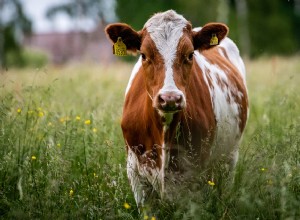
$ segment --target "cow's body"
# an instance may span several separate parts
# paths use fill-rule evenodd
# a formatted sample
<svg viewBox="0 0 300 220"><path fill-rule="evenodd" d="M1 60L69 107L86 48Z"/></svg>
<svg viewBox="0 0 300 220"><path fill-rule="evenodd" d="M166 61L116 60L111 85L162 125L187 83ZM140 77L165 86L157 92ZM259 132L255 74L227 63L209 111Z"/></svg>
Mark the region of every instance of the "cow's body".
<svg viewBox="0 0 300 220"><path fill-rule="evenodd" d="M172 11L157 14L148 20L142 31L133 33L131 28L120 23L117 29L110 26L106 30L112 41L116 42L116 37L121 36L130 51L138 50L142 53L132 72L126 91L122 122L123 135L126 142L128 155L127 160L127 174L138 206L144 205L152 189L156 191L163 197L170 188L171 182L179 182L185 180L184 176L198 174L212 164L221 160L228 164L233 168L238 158L238 148L248 115L248 104L244 65L240 57L236 46L226 35L221 24L211 24L203 27L203 31L199 28L192 30L190 24L181 16ZM216 33L221 42L219 46L207 45L207 39L212 34ZM125 38L129 33L130 39Z"/></svg>

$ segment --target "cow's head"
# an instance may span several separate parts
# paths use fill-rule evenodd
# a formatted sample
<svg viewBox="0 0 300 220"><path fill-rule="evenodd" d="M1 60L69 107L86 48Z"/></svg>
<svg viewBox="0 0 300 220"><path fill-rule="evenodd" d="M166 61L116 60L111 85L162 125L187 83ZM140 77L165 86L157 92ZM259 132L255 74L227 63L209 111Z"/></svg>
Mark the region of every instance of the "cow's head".
<svg viewBox="0 0 300 220"><path fill-rule="evenodd" d="M217 44L211 44L212 35L218 37L218 43L227 35L228 29L224 24L218 23L211 23L207 24L201 29L197 31L192 30L192 25L182 16L171 10L166 12L156 14L148 20L141 31L135 31L128 24L118 23L108 25L105 30L109 39L115 43L120 36L127 47L127 52L140 52L142 61L142 66L148 93L153 101L153 107L157 109L161 114L178 112L186 107L186 101L185 90L189 83L189 78L194 61L194 51L197 50L201 51L209 49Z"/></svg>

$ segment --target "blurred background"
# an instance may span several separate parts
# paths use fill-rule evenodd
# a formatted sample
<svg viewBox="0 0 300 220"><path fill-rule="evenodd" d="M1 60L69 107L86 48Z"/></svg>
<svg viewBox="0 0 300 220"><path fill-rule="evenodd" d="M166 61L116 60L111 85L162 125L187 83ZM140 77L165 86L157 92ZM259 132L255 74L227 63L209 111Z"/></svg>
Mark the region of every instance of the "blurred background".
<svg viewBox="0 0 300 220"><path fill-rule="evenodd" d="M0 0L0 66L4 68L29 66L40 67L47 64L62 65L73 62L84 62L109 63L117 59L112 54L112 48L104 33L104 29L107 24L113 22L124 22L129 24L137 30L141 29L146 21L153 13L173 9L192 22L193 26L202 26L206 23L214 21L226 23L230 29L229 37L237 43L243 56L252 59L263 56L284 55L293 55L300 52L300 0L266 0L262 1L252 0L213 0L207 1L199 0L79 0Z"/></svg>

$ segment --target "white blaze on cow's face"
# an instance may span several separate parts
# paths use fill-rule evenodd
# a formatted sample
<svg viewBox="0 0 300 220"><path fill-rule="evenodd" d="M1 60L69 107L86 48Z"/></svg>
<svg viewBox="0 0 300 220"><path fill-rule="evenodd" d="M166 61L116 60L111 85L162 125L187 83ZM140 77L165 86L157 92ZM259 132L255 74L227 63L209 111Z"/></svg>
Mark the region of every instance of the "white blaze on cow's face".
<svg viewBox="0 0 300 220"><path fill-rule="evenodd" d="M167 113L174 113L183 109L186 105L186 100L184 88L186 83L186 79L192 63L194 50L193 45L188 33L191 33L189 22L182 16L171 10L164 13L158 13L148 20L144 27L145 33L141 46L141 50L143 67L145 71L147 88L149 94L153 100L153 105L163 116Z"/></svg>

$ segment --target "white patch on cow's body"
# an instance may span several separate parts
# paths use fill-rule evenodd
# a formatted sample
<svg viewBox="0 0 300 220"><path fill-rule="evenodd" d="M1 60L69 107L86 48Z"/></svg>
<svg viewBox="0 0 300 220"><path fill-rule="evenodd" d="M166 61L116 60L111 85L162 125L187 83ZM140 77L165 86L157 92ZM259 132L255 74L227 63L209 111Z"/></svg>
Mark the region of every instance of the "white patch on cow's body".
<svg viewBox="0 0 300 220"><path fill-rule="evenodd" d="M238 154L237 147L238 149L239 141L241 136L241 132L239 126L240 121L239 116L240 107L239 103L235 102L234 95L238 94L239 96L243 95L237 91L235 87L231 85L228 79L227 75L226 70L222 70L219 66L212 64L200 53L197 50L195 53L195 58L197 63L202 70L204 79L209 89L214 112L217 123L217 127L214 146L211 153L212 159L218 158L221 154L229 155L229 159L232 163L236 162ZM241 73L243 78L245 73ZM208 79L212 85L209 84Z"/></svg>
<svg viewBox="0 0 300 220"><path fill-rule="evenodd" d="M134 194L135 200L138 206L142 206L143 205L145 201L144 202L145 197L143 196L143 192L145 187L143 182L142 182L138 172L139 161L138 161L137 157L133 151L128 146L127 165L127 174L132 190Z"/></svg>
<svg viewBox="0 0 300 220"><path fill-rule="evenodd" d="M133 81L140 68L142 65L142 60L141 56L140 56L131 73L129 81L126 88L125 95L126 96L131 87Z"/></svg>
<svg viewBox="0 0 300 220"><path fill-rule="evenodd" d="M182 96L185 102L185 98L182 92L178 89L174 80L173 73L173 68L172 70L174 60L176 56L177 48L179 41L183 34L183 30L186 26L188 22L182 15L178 15L175 11L169 9L169 11L162 13L155 14L153 17L148 20L144 27L146 28L148 33L149 33L151 38L154 42L159 52L162 56L164 60L165 68L165 75L164 84L162 88L160 89L159 94L163 94L165 92L173 92L178 94Z"/></svg>
<svg viewBox="0 0 300 220"><path fill-rule="evenodd" d="M242 74L244 82L245 84L246 74L245 66L240 56L239 51L236 45L231 39L226 37L220 42L220 46L224 48L230 61L239 71Z"/></svg>

